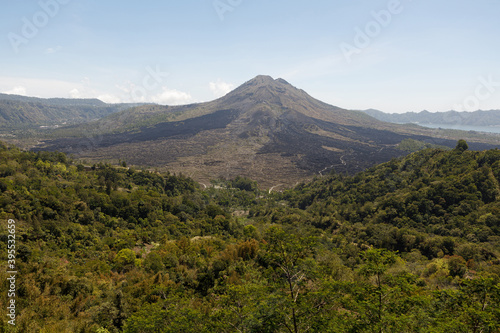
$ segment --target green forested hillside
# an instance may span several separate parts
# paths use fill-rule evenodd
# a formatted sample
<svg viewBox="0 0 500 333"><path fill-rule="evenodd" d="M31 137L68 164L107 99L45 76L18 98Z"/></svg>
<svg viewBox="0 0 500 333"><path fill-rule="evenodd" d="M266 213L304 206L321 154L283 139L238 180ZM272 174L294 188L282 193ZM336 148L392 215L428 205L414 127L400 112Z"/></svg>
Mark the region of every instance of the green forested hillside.
<svg viewBox="0 0 500 333"><path fill-rule="evenodd" d="M450 239L454 237L467 240L474 243L495 243L500 233L500 185L500 149L481 152L468 151L466 143L462 142L463 146L459 145L452 151L429 149L372 168L351 178L335 175L325 179L319 179L309 184L304 184L286 193L285 197L293 206L305 210L307 218L314 226L333 230L346 228L346 221L356 234L356 240L372 245L402 252L418 249L429 257L436 257L441 249L446 254L453 254L452 248L446 253L444 248L427 247L424 243L430 237L422 237L430 234ZM403 239L390 239L391 233L402 233L416 236ZM385 234L385 239L374 238L373 232Z"/></svg>
<svg viewBox="0 0 500 333"><path fill-rule="evenodd" d="M119 111L138 105L139 104L108 104L96 99L44 99L0 94L0 131L6 131L10 132L15 131L19 134L24 134L18 130L37 128L43 126L54 127L88 122L102 118Z"/></svg>
<svg viewBox="0 0 500 333"><path fill-rule="evenodd" d="M96 98L79 99L69 98L41 98L25 96L21 95L9 94L0 93L0 100L21 102L30 103L43 104L48 105L65 107L74 106L106 106L106 103Z"/></svg>
<svg viewBox="0 0 500 333"><path fill-rule="evenodd" d="M7 323L7 282L1 286L1 331L10 332L381 332L498 332L500 328L500 150L471 152L464 141L451 151L428 149L378 166L352 177L332 174L283 192L270 194L259 190L255 182L242 177L202 190L194 181L181 175L163 174L101 164L87 167L59 153L22 152L13 147L0 146L0 240L4 249L3 258L7 262L8 219L14 219L16 227L17 311L15 328ZM0 271L0 278L7 281L6 269Z"/></svg>

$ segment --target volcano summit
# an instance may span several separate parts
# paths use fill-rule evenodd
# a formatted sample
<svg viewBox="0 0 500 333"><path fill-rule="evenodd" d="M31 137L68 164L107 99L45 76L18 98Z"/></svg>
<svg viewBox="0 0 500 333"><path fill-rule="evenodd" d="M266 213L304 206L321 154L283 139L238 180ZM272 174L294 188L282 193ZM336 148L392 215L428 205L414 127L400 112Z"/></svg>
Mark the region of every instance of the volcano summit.
<svg viewBox="0 0 500 333"><path fill-rule="evenodd" d="M310 176L334 172L353 174L374 165L405 154L396 146L404 139L413 139L430 143L454 147L456 140L433 137L433 131L382 122L361 112L347 110L327 104L316 99L282 79L274 79L269 76L257 76L223 97L210 102L179 106L144 105L119 112L98 121L55 131L59 139L47 141L42 148L72 153L77 157L92 161L113 161L124 160L129 164L183 173L201 182L219 178L231 179L239 175L246 176L259 181L262 186L291 185ZM478 149L491 148L491 145L476 144Z"/></svg>

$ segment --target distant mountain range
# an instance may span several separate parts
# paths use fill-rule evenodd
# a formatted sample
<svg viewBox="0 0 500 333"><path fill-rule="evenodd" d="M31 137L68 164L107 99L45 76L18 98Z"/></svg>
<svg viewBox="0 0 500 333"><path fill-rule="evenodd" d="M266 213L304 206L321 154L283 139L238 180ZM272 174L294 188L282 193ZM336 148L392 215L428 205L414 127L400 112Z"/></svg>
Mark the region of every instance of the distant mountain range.
<svg viewBox="0 0 500 333"><path fill-rule="evenodd" d="M25 128L40 126L59 126L69 124L75 124L100 119L116 112L135 106L140 104L107 104L98 99L70 99L56 98L46 99L16 95L0 94L0 129Z"/></svg>
<svg viewBox="0 0 500 333"><path fill-rule="evenodd" d="M36 149L58 150L70 153L89 162L108 161L112 162L125 161L131 165L164 169L185 174L205 183L217 178L231 179L237 176L247 176L258 181L264 186L289 186L314 175L321 175L332 171L351 174L407 153L397 147L402 141L410 139L425 143L455 147L457 137L446 137L442 132L413 126L398 125L380 121L362 112L345 110L319 101L282 79L274 79L268 76L257 76L223 97L211 102L179 106L143 105L123 110L98 121L56 129ZM487 149L498 145L475 142L470 142L470 148Z"/></svg>
<svg viewBox="0 0 500 333"><path fill-rule="evenodd" d="M379 120L387 122L403 124L404 123L412 123L425 125L428 124L456 125L467 126L500 126L500 110L496 110L468 112L446 111L448 112L430 112L425 110L417 113L415 112L410 112L399 114L391 114L382 112L378 110L370 109L363 112Z"/></svg>

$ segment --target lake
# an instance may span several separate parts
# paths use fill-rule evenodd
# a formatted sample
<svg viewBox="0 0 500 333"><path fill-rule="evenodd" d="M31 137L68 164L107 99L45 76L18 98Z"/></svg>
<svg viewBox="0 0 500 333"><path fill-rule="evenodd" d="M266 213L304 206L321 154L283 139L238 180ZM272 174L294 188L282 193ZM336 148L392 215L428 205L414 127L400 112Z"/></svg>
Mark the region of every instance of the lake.
<svg viewBox="0 0 500 333"><path fill-rule="evenodd" d="M441 124L417 124L424 127L433 128L452 129L468 131L486 132L495 133L500 133L500 126L473 126L461 125Z"/></svg>

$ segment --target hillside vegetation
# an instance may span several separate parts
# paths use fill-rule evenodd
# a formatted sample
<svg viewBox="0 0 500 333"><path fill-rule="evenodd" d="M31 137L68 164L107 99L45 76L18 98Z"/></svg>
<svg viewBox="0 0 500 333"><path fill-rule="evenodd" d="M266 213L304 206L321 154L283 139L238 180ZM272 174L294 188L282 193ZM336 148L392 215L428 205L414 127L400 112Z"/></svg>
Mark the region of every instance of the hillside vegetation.
<svg viewBox="0 0 500 333"><path fill-rule="evenodd" d="M244 175L259 182L262 187L291 186L317 175L324 175L333 169L338 173L354 174L375 165L406 154L422 146L444 146L453 148L458 138L470 138L469 143L471 150L483 150L498 147L500 136L479 134L470 135L464 132L450 133L413 126L405 126L381 122L361 112L342 109L320 101L282 79L274 79L268 76L257 76L220 98L210 102L179 106L144 105L115 113L98 121L48 131L46 136L28 146L37 150L62 151L88 161L117 163L119 159L137 167L158 168L163 171L183 172L201 183L207 183L213 178L232 179L239 175Z"/></svg>
<svg viewBox="0 0 500 333"><path fill-rule="evenodd" d="M465 141L459 141L455 149L448 151L430 148L377 166L353 176L329 174L280 193L263 193L252 180L240 177L230 180L219 180L205 189L181 174L159 173L103 164L85 166L58 152L23 152L12 146L0 144L0 241L6 250L8 242L7 219L16 220L17 315L15 329L7 324L6 297L0 298L2 332L243 332L498 332L500 328L500 150L469 151ZM6 296L8 287L4 282L0 293ZM0 276L5 282L8 274L2 269Z"/></svg>
<svg viewBox="0 0 500 333"><path fill-rule="evenodd" d="M90 122L105 117L117 112L140 104L107 104L97 99L71 99L55 98L47 99L14 95L0 94L0 132L14 133L18 136L27 135L23 131L36 129L42 126L53 128L60 126ZM39 137L41 133L29 131L30 135L36 133Z"/></svg>

